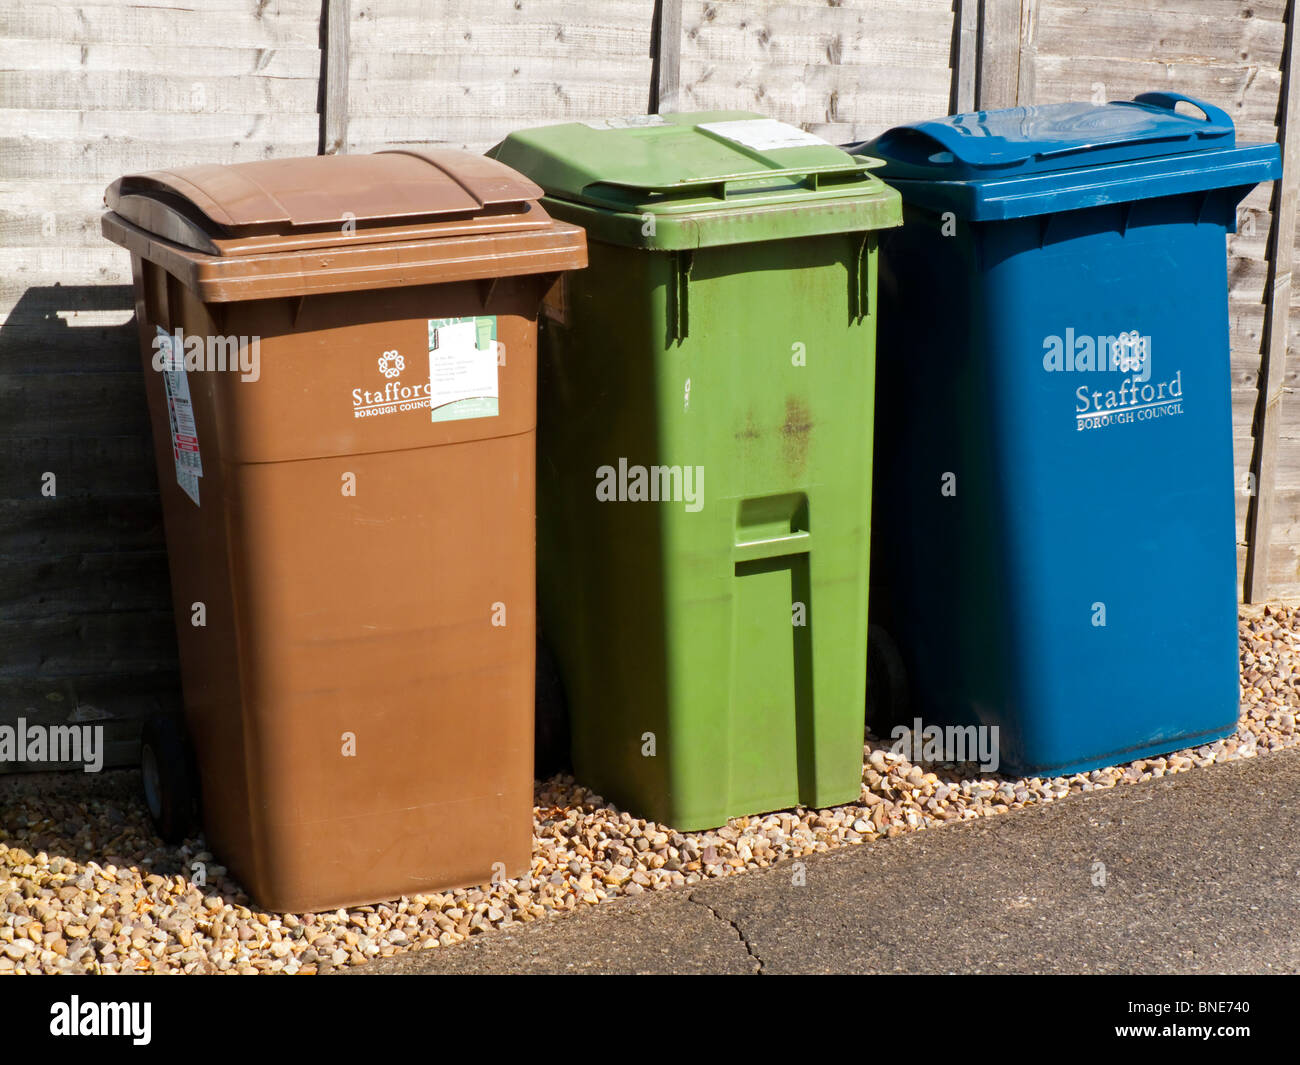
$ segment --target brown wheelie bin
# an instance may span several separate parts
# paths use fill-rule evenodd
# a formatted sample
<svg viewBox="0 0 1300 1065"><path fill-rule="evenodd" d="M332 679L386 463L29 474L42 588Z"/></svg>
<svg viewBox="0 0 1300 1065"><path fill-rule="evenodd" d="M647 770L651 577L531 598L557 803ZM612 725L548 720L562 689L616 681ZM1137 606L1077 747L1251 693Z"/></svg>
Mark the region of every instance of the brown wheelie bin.
<svg viewBox="0 0 1300 1065"><path fill-rule="evenodd" d="M199 807L209 846L264 908L291 911L320 910L519 875L531 864L534 650L534 501L536 328L539 305L558 272L586 265L584 233L545 214L537 187L501 163L464 152L426 150L191 167L122 177L107 190L102 232L132 254L135 301L156 450L182 673L187 738L171 717L149 723L141 750L146 799L162 834L176 839L192 828Z"/></svg>

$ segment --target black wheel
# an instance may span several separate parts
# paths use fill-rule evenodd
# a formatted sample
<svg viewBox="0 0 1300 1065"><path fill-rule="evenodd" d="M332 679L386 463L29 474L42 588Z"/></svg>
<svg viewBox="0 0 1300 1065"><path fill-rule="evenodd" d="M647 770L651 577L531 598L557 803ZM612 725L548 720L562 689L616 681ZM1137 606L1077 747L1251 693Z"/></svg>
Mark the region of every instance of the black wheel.
<svg viewBox="0 0 1300 1065"><path fill-rule="evenodd" d="M567 700L556 660L547 645L539 635L536 650L535 726L535 775L540 781L571 769L570 740Z"/></svg>
<svg viewBox="0 0 1300 1065"><path fill-rule="evenodd" d="M198 793L197 776L183 722L177 715L154 715L144 723L141 745L141 768L144 799L158 835L167 843L178 843L195 835L199 826Z"/></svg>
<svg viewBox="0 0 1300 1065"><path fill-rule="evenodd" d="M908 710L909 695L906 671L899 648L886 629L872 623L868 629L867 663L866 724L877 736L885 737L894 725L903 722Z"/></svg>

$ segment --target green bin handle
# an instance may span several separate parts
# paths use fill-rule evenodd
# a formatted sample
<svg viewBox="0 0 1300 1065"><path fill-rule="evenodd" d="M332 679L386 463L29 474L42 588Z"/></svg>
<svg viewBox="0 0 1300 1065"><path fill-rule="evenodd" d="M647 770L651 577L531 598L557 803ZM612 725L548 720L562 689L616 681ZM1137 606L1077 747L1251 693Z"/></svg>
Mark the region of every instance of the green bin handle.
<svg viewBox="0 0 1300 1065"><path fill-rule="evenodd" d="M669 196L680 196L685 194L710 195L721 200L728 199L728 187L735 183L787 179L804 180L815 192L823 179L861 175L884 165L884 161L866 157L853 157L854 162L812 166L746 171L700 179L690 179L662 185L615 181L599 181L588 184L581 192L590 202L599 199L598 190L609 189Z"/></svg>

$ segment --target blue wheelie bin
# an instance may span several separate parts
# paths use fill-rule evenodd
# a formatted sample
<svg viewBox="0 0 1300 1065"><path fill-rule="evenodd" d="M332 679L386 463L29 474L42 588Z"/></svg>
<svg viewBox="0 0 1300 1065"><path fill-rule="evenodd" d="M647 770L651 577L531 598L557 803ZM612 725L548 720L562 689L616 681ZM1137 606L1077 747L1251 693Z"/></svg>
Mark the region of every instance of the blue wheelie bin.
<svg viewBox="0 0 1300 1065"><path fill-rule="evenodd" d="M1237 585L1225 234L1235 231L1236 206L1252 187L1281 173L1278 145L1237 146L1231 117L1207 103L1161 91L1103 105L1070 103L965 114L895 128L850 151L886 160L878 174L902 193L905 226L882 234L871 596L875 703L907 724L937 725L945 735L995 725L1004 773L1066 774L1208 742L1232 733L1238 718Z"/></svg>

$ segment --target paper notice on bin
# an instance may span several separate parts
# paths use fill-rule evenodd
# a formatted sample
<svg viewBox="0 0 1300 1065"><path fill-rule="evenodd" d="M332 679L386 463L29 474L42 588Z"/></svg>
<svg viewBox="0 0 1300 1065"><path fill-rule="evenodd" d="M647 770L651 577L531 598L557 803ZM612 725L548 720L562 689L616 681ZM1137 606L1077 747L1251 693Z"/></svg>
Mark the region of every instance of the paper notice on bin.
<svg viewBox="0 0 1300 1065"><path fill-rule="evenodd" d="M163 376L175 470L178 486L199 506L198 478L203 476L201 453L183 352L162 327L156 327L159 350L163 357Z"/></svg>
<svg viewBox="0 0 1300 1065"><path fill-rule="evenodd" d="M771 119L748 119L711 123L701 123L698 128L732 142L754 150L766 150L812 146L828 146L829 142L794 126Z"/></svg>
<svg viewBox="0 0 1300 1065"><path fill-rule="evenodd" d="M429 319L428 323L431 417L434 422L496 416L499 412L497 321L496 316L478 316L458 319Z"/></svg>
<svg viewBox="0 0 1300 1065"><path fill-rule="evenodd" d="M194 502L196 506L200 505L199 477L191 472L178 469L176 475L178 484L188 497Z"/></svg>

